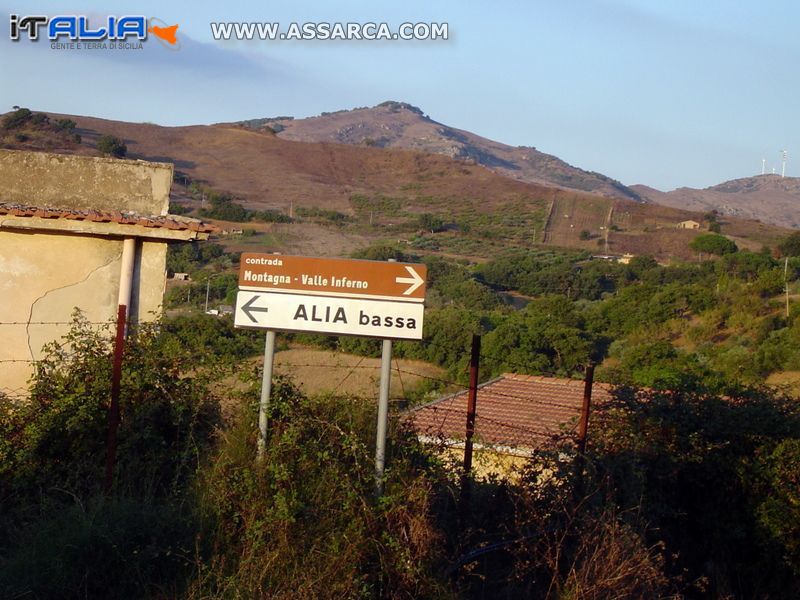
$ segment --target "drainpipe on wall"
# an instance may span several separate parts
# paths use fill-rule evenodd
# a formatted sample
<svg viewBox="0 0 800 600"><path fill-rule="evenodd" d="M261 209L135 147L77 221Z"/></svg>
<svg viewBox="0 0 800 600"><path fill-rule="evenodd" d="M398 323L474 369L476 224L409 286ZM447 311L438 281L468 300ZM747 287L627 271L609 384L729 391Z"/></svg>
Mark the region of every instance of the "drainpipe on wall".
<svg viewBox="0 0 800 600"><path fill-rule="evenodd" d="M108 415L107 452L104 488L106 494L110 496L113 484L117 445L117 435L120 422L120 391L124 345L127 334L127 324L131 300L136 249L136 238L125 238L123 242L119 291L116 332L114 347L112 374L111 398Z"/></svg>

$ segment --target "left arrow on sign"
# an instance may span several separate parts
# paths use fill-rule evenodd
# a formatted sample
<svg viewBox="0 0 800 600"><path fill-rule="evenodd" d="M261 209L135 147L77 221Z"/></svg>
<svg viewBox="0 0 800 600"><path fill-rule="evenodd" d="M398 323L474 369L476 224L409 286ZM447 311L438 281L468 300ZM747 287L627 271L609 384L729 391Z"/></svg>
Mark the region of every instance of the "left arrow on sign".
<svg viewBox="0 0 800 600"><path fill-rule="evenodd" d="M245 314L253 323L258 323L257 319L253 316L252 312L268 312L268 307L259 307L253 306L254 302L262 296L254 295L242 306L242 310Z"/></svg>

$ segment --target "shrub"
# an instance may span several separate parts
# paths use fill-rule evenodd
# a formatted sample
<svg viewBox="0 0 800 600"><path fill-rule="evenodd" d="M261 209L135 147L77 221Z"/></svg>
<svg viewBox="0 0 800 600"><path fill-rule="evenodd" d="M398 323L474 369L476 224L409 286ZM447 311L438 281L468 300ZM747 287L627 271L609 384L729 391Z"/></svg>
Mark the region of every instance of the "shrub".
<svg viewBox="0 0 800 600"><path fill-rule="evenodd" d="M97 145L97 150L104 155L110 155L119 158L125 157L127 153L127 147L123 140L117 137L109 135L103 135L98 138Z"/></svg>
<svg viewBox="0 0 800 600"><path fill-rule="evenodd" d="M376 506L371 500L374 478L371 448L375 414L371 404L349 397L305 398L286 379L278 379L273 386L264 461L253 463L256 434L255 394L250 396L249 410L241 411L236 425L228 434L228 444L200 482L204 520L210 529L207 535L215 541L212 552L189 593L195 597L364 597L387 598L446 597L446 586L433 575L443 544L430 520L431 484L412 464L416 443L410 436L394 447L391 472L385 494ZM323 560L308 560L313 554Z"/></svg>
<svg viewBox="0 0 800 600"><path fill-rule="evenodd" d="M76 128L77 124L74 120L70 119L60 119L56 121L56 127L63 131L72 132Z"/></svg>
<svg viewBox="0 0 800 600"><path fill-rule="evenodd" d="M33 113L28 108L18 108L18 109L4 117L2 124L3 129L8 130L22 126L31 119Z"/></svg>
<svg viewBox="0 0 800 600"><path fill-rule="evenodd" d="M418 216L418 223L420 228L431 233L435 233L444 230L444 221L440 216L428 213L424 213Z"/></svg>
<svg viewBox="0 0 800 600"><path fill-rule="evenodd" d="M122 377L121 414L113 495L107 499L102 493L106 450L107 414L111 373L110 339L78 317L64 341L47 345L44 357L37 365L28 403L0 402L0 481L3 505L0 522L0 597L114 598L176 596L194 565L196 521L185 503L193 489L197 469L210 452L220 418L218 403L208 390L206 378L193 370L197 367L182 346L156 328L142 328L126 342Z"/></svg>

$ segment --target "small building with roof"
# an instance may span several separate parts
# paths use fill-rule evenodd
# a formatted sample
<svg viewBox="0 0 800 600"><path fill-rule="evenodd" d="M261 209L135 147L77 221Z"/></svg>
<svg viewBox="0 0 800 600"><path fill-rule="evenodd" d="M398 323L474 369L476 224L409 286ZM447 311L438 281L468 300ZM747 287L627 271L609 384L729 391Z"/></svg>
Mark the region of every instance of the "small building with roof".
<svg viewBox="0 0 800 600"><path fill-rule="evenodd" d="M491 473L508 476L517 467L522 466L534 452L549 447L559 436L576 436L584 393L585 381L550 377L522 375L506 373L479 386L477 396L474 441L475 470L476 476L485 476ZM440 445L455 458L462 455L465 439L468 391L464 390L413 409L407 414L407 421L422 442ZM611 398L611 385L594 381L592 388L592 405L608 402Z"/></svg>
<svg viewBox="0 0 800 600"><path fill-rule="evenodd" d="M167 243L207 239L214 227L197 220L168 214L169 195L173 174L172 164L32 152L0 150L0 338L0 394L24 395L34 362L42 358L42 346L67 334L74 310L78 308L91 323L117 323L119 308L124 306L126 323L139 323L159 318L166 281Z"/></svg>
<svg viewBox="0 0 800 600"><path fill-rule="evenodd" d="M696 230L700 229L700 223L696 221L692 220L685 220L677 224L677 228L681 229L685 229Z"/></svg>

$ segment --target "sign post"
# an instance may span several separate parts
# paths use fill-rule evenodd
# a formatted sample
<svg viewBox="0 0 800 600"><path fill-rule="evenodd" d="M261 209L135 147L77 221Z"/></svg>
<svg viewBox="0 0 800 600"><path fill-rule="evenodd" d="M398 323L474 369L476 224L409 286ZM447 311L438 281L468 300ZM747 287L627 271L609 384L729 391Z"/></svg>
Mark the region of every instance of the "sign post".
<svg viewBox="0 0 800 600"><path fill-rule="evenodd" d="M420 340L422 336L427 271L425 265L403 263L243 253L240 262L239 284L234 321L235 327L267 329L259 418L258 459L264 457L276 331L307 332L383 338L383 342L375 461L377 494L382 493L385 459L392 339Z"/></svg>
<svg viewBox="0 0 800 600"><path fill-rule="evenodd" d="M257 444L257 460L262 461L265 453L268 421L269 404L271 392L274 360L274 353L276 333L273 329L266 332L264 361L259 409L259 436Z"/></svg>
<svg viewBox="0 0 800 600"><path fill-rule="evenodd" d="M375 461L375 490L376 496L381 496L383 492L385 464L386 437L388 422L389 397L391 370L392 340L384 339L382 343L382 353L381 372L378 407Z"/></svg>

